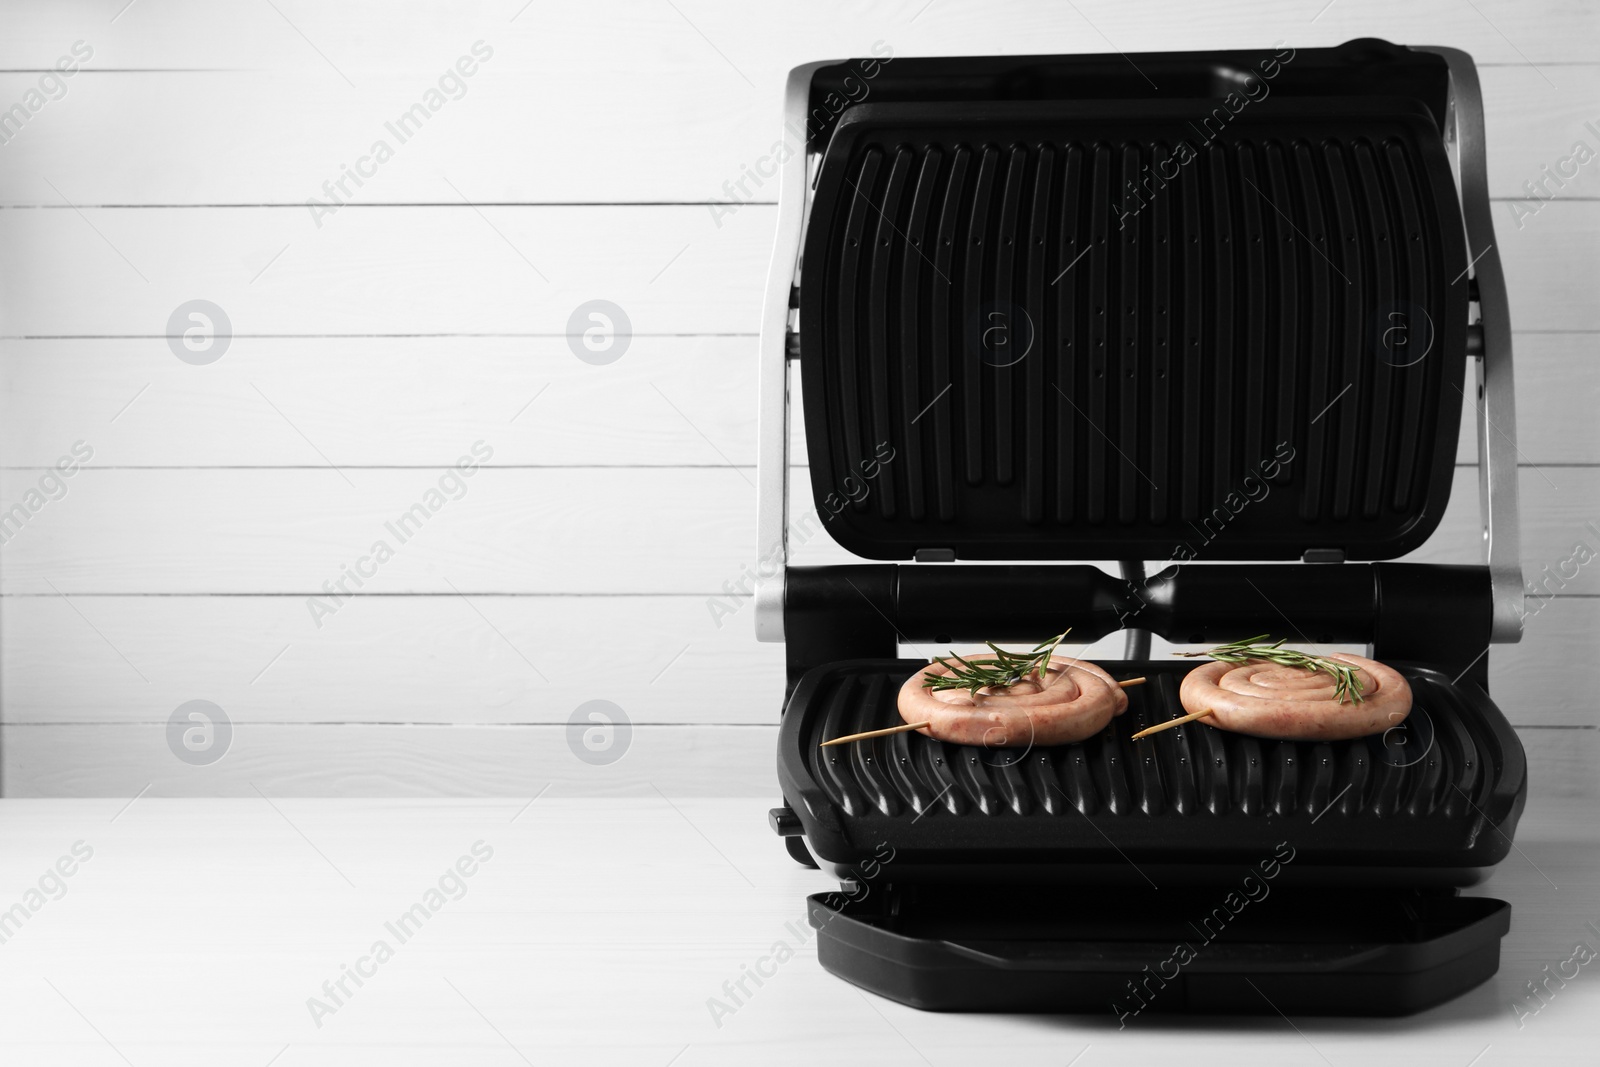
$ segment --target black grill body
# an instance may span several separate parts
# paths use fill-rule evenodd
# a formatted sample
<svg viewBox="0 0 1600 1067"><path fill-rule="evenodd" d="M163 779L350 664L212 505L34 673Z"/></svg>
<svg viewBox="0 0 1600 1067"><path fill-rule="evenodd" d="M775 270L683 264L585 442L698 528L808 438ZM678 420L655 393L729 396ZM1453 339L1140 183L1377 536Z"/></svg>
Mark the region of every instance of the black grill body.
<svg viewBox="0 0 1600 1067"><path fill-rule="evenodd" d="M1465 59L1363 40L1334 49L1283 52L902 60L811 69L805 131L811 152L803 249L785 310L790 356L799 355L813 498L828 534L856 555L883 563L783 569L781 615L790 678L777 759L784 804L772 818L795 856L838 875L842 891L811 898L821 962L843 978L909 1004L943 1010L1405 1013L1450 998L1494 973L1510 905L1458 894L1507 856L1527 791L1523 748L1487 692L1487 645L1500 637L1494 568L1393 563L1437 528L1450 488L1486 264L1450 146ZM1416 700L1407 724L1380 737L1321 744L1264 741L1193 723L1135 743L1132 732L1180 714L1178 684L1193 662L1135 657L1107 669L1150 679L1102 734L1075 745L987 750L942 744L914 732L821 750L824 739L899 723L895 691L924 662L898 658L901 643L1035 640L1068 627L1084 642L1124 629L1209 644L1269 631L1302 643L1356 643L1405 672ZM1155 578L1122 580L1070 561L1104 559L1170 561ZM1165 974L1178 941L1192 956Z"/></svg>

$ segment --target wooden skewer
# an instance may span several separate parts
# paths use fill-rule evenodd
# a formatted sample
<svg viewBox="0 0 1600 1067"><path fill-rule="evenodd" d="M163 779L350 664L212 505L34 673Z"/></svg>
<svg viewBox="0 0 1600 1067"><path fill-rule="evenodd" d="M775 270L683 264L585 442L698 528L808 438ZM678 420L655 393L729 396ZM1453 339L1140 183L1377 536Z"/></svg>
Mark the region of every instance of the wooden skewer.
<svg viewBox="0 0 1600 1067"><path fill-rule="evenodd" d="M820 747L829 747L855 741L900 733L922 728L928 726L930 722L925 721L917 723L908 723L896 726L843 736L821 743Z"/></svg>
<svg viewBox="0 0 1600 1067"><path fill-rule="evenodd" d="M1147 728L1132 735L1132 739L1137 740L1152 734L1164 731L1202 718L1213 714L1212 709L1205 709L1200 711L1167 721Z"/></svg>
<svg viewBox="0 0 1600 1067"><path fill-rule="evenodd" d="M828 747L861 740L907 732L928 726L931 723L926 721L918 723L908 723L886 728L852 734L822 742L819 747ZM1147 680L1144 676L1116 683L1123 689L1145 683Z"/></svg>

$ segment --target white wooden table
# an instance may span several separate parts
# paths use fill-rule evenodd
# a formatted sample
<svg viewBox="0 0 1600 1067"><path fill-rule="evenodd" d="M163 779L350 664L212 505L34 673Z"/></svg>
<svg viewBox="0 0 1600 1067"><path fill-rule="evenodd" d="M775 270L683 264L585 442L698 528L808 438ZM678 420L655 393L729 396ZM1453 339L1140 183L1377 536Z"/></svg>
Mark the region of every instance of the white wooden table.
<svg viewBox="0 0 1600 1067"><path fill-rule="evenodd" d="M565 798L549 793L535 800L95 799L0 801L0 909L22 901L33 914L0 930L1 1063L295 1066L315 1064L872 1064L1203 1064L1507 1064L1593 1061L1600 961L1583 969L1520 1027L1511 1008L1543 965L1565 962L1578 940L1600 948L1597 845L1590 800L1533 801L1510 858L1483 889L1515 904L1498 977L1447 1006L1407 1019L1140 1019L1119 1033L1114 1017L936 1016L863 994L819 968L802 900L831 881L792 862L765 826L765 802L752 798ZM796 953L719 1027L706 1003L781 940ZM458 899L425 895L476 843L480 856ZM386 927L418 902L440 906L403 940ZM336 1001L322 989L349 965L369 973ZM71 877L45 876L74 846L93 855L65 864ZM389 943L393 957L365 960L376 940ZM333 1009L313 1019L311 997Z"/></svg>

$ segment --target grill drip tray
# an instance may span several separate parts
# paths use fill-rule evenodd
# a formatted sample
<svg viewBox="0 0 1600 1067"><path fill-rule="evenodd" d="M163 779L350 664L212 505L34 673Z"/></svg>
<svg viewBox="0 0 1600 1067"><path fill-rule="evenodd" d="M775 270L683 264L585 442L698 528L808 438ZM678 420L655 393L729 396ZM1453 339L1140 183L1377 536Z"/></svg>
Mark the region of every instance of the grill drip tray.
<svg viewBox="0 0 1600 1067"><path fill-rule="evenodd" d="M1174 660L1112 663L1114 677L1147 676L1149 683L1128 690L1131 706L1100 734L1081 743L1028 749L983 749L944 744L914 731L823 750L821 740L902 722L894 706L897 689L923 660L857 660L824 665L804 675L792 695L780 731L777 773L810 850L825 867L848 879L893 849L893 881L986 881L999 878L1076 883L1105 876L1144 886L1137 869L1163 870L1169 880L1224 883L1286 841L1296 852L1287 881L1468 885L1507 854L1524 798L1525 756L1515 733L1483 691L1422 666L1396 663L1414 690L1414 708L1404 727L1381 737L1329 743L1271 742L1193 723L1134 742L1130 734L1183 713L1177 698L1179 681L1194 664Z"/></svg>
<svg viewBox="0 0 1600 1067"><path fill-rule="evenodd" d="M1405 1015L1443 1002L1487 980L1498 968L1500 938L1509 930L1510 905L1500 900L1407 890L1355 892L1280 888L1258 872L1228 889L1195 890L1150 889L1030 891L1014 887L857 885L853 898L830 892L809 897L809 921L818 931L818 959L829 972L890 999L926 1010L1105 1013L1131 1028L1151 1014L1182 1012L1309 1015Z"/></svg>

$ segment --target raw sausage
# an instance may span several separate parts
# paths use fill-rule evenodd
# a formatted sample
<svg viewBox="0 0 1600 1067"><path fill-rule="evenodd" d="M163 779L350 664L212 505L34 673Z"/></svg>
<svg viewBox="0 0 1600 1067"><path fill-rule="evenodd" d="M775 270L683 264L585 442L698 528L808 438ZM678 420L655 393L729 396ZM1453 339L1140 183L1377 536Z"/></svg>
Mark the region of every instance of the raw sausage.
<svg viewBox="0 0 1600 1067"><path fill-rule="evenodd" d="M1389 666L1367 658L1345 654L1333 654L1326 657L1356 667L1362 690L1362 700L1335 701L1335 679L1324 673L1257 660L1239 666L1219 661L1206 663L1185 675L1178 694L1185 711L1191 714L1207 709L1213 712L1197 722L1263 738L1283 740L1344 740L1383 732L1403 722L1411 707L1412 695L1406 679Z"/></svg>
<svg viewBox="0 0 1600 1067"><path fill-rule="evenodd" d="M898 695L898 708L905 723L929 722L928 728L922 732L949 743L990 747L1016 747L1070 743L1095 735L1128 707L1128 697L1113 678L1099 666L1086 661L1052 657L1042 685L1033 677L996 692L981 690L976 697L964 689L931 690L923 685L925 678L951 674L950 668L936 662L906 680Z"/></svg>

